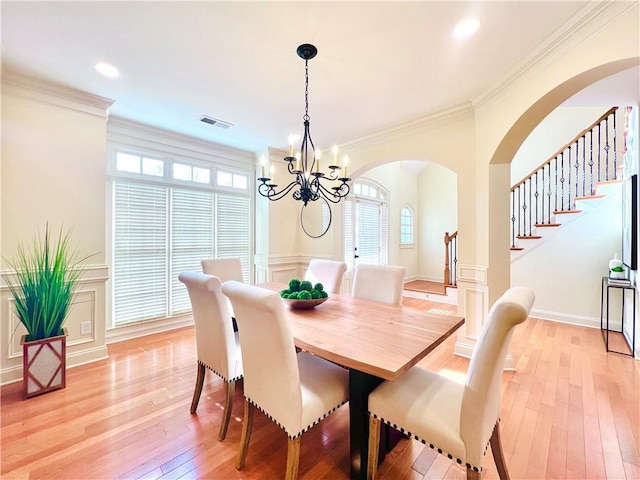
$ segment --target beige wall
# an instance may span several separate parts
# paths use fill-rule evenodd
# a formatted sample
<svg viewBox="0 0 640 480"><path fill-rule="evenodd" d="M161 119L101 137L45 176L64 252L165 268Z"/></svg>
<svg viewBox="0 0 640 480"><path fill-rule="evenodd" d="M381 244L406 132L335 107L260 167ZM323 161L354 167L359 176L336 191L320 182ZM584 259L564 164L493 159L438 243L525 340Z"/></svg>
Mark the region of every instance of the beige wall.
<svg viewBox="0 0 640 480"><path fill-rule="evenodd" d="M419 224L419 272L422 277L442 282L445 258L444 251L444 233L453 234L457 229L457 217L458 207L457 196L458 192L456 174L440 165L429 163L421 173L418 179L419 203L420 207Z"/></svg>
<svg viewBox="0 0 640 480"><path fill-rule="evenodd" d="M61 227L73 229L72 242L83 255L96 254L88 261L80 281L79 293L66 324L68 331L68 364L73 365L106 357L105 335L107 267L105 263L105 193L106 111L111 102L106 100L63 89L49 91L45 94L36 88L22 88L8 81L3 83L2 96L2 208L1 212L3 259L13 258L18 242L29 242L38 232L43 233L47 221L55 232ZM1 364L2 382L21 378L21 351L19 340L24 331L12 311L7 288L3 286L0 291ZM80 335L80 322L90 322L92 333ZM7 265L3 260L3 272Z"/></svg>
<svg viewBox="0 0 640 480"><path fill-rule="evenodd" d="M105 159L106 145L105 118L90 114L26 99L3 95L2 102L2 193L3 255L10 256L15 252L17 242L23 239L30 239L35 232L42 231L46 222L57 229L63 224L74 229L73 239L88 254L96 254L91 263L105 264Z"/></svg>

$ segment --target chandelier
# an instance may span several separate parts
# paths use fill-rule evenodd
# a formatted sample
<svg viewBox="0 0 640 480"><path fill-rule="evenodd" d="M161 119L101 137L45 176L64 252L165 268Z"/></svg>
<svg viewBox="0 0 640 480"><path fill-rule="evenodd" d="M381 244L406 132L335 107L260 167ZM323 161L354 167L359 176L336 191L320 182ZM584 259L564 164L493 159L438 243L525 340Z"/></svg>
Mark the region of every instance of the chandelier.
<svg viewBox="0 0 640 480"><path fill-rule="evenodd" d="M258 192L263 196L273 201L279 200L287 196L291 191L294 199L302 202L301 213L301 224L303 229L308 236L315 238L323 236L329 229L331 222L331 209L328 202L336 203L349 194L350 188L347 182L351 180L347 174L347 166L348 160L346 155L342 166L337 163L337 146L333 146L333 163L327 166L327 174L321 170L320 162L321 152L315 147L309 130L308 97L308 61L317 55L317 48L310 44L302 44L297 49L297 55L305 61L305 98L304 133L299 151L294 154L294 136L289 136L289 153L284 159L288 173L293 176L291 182L279 190L277 185L272 179L273 167L270 172L270 177L265 174L264 162L262 163L261 176L259 180ZM319 200L325 202L328 208L329 217L325 227L319 235L311 235L305 227L303 219L304 209L310 201L314 202Z"/></svg>

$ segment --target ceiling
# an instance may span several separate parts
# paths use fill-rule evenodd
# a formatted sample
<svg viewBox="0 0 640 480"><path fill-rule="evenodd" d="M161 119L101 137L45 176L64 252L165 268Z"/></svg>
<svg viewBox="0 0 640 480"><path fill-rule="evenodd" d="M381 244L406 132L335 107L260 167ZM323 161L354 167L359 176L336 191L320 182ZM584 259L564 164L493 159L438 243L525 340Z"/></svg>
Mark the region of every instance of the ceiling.
<svg viewBox="0 0 640 480"><path fill-rule="evenodd" d="M304 110L304 61L295 54L298 44L313 43L318 49L317 57L309 61L309 112L314 143L323 148L355 139L410 120L468 103L499 85L518 69L518 64L550 42L593 8L594 3L579 1L461 1L365 2L361 1L277 2L208 1L194 2L17 2L1 1L2 67L114 100L109 114L215 142L253 151L269 146L285 149L289 133L301 133ZM451 37L455 24L465 16L475 16L483 22L476 35L461 42ZM113 80L97 74L92 66L102 60L117 66L121 75ZM198 121L203 114L232 123L235 127L225 130Z"/></svg>

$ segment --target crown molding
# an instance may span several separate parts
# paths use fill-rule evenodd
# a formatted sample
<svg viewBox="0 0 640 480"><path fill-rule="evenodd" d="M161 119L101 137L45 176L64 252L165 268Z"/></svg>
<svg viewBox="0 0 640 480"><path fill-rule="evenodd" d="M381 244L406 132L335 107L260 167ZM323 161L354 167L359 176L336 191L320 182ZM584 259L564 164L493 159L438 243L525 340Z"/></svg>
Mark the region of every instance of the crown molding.
<svg viewBox="0 0 640 480"><path fill-rule="evenodd" d="M107 131L107 139L112 142L138 145L142 142L157 150L159 145L166 149L183 155L185 154L209 160L213 157L217 160L222 160L232 164L241 161L247 166L253 167L255 163L256 153L208 141L171 131L132 121L121 117L112 116L108 118Z"/></svg>
<svg viewBox="0 0 640 480"><path fill-rule="evenodd" d="M28 76L17 72L4 69L2 73L2 93L18 98L22 98L56 106L104 118L108 117L109 110L113 104L113 100L33 77Z"/></svg>
<svg viewBox="0 0 640 480"><path fill-rule="evenodd" d="M377 145L409 136L431 128L435 128L459 121L472 119L474 115L474 110L471 103L466 103L455 107L435 113L423 116L355 139L341 144L341 148L348 149L354 149L372 147Z"/></svg>
<svg viewBox="0 0 640 480"><path fill-rule="evenodd" d="M607 27L614 28L609 25L617 18L633 8L637 8L637 2L621 2L611 1L609 2L590 2L566 24L552 35L548 37L506 73L502 80L486 91L475 98L472 102L474 110L500 98L501 94L520 79L525 77L541 67L544 61L549 59L555 53L560 54L561 48L571 44L579 44L577 37L587 37L593 34L585 29L594 25L594 21L598 20L597 30Z"/></svg>

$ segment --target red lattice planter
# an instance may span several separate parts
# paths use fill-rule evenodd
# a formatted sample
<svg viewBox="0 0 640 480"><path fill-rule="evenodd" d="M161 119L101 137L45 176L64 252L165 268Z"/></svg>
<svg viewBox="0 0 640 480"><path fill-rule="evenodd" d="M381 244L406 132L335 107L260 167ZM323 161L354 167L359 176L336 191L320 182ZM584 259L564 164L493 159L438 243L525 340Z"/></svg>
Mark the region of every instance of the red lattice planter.
<svg viewBox="0 0 640 480"><path fill-rule="evenodd" d="M63 335L29 342L26 341L26 335L22 336L21 343L23 347L23 381L25 394L27 398L65 387L66 361L66 343L67 331L63 328Z"/></svg>

